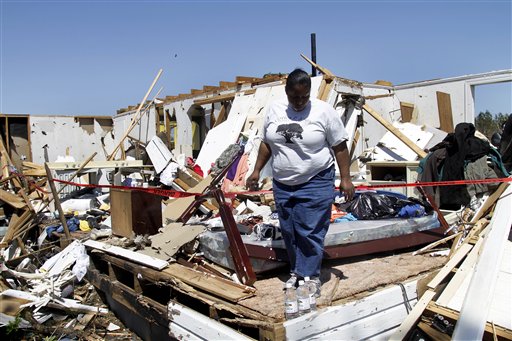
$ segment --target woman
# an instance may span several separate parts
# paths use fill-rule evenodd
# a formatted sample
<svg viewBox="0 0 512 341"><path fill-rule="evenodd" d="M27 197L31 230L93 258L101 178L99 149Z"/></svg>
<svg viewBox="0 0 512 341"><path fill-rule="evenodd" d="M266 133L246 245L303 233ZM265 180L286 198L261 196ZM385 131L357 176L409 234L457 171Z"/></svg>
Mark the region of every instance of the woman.
<svg viewBox="0 0 512 341"><path fill-rule="evenodd" d="M317 286L317 294L320 294L320 269L323 256L324 239L329 226L333 196L335 169L334 162L337 162L341 177L340 190L344 192L348 200L353 199L354 187L350 179L349 166L350 161L346 143L348 136L338 113L328 104L317 99L310 99L311 79L305 71L297 69L288 75L285 90L288 100L278 101L271 104L264 119L262 140L254 170L248 178L246 186L251 189L257 189L261 171L270 158L272 159L273 189L282 234L287 249L291 267L291 278L287 281L295 285L299 278L310 277Z"/></svg>

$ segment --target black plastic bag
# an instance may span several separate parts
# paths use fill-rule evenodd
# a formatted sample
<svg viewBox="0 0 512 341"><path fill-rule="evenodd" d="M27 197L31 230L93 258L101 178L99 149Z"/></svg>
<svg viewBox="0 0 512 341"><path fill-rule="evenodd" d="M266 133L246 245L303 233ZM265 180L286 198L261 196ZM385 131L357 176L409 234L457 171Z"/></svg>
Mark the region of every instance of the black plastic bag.
<svg viewBox="0 0 512 341"><path fill-rule="evenodd" d="M414 198L403 199L396 195L389 195L373 192L362 192L357 195L349 204L346 210L348 213L352 213L358 220L370 220L396 217L401 208L408 205L420 204L424 206L426 212L431 212L431 207L423 201L418 199L410 200Z"/></svg>

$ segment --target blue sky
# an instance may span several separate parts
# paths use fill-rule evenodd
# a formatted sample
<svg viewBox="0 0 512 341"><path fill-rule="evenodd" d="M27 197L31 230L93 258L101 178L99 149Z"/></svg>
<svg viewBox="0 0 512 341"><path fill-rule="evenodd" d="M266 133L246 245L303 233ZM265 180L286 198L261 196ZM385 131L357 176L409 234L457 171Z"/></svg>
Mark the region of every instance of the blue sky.
<svg viewBox="0 0 512 341"><path fill-rule="evenodd" d="M164 87L162 95L174 95L207 85L218 85L219 80L232 81L237 76L261 76L266 73L288 72L296 67L311 68L299 55L310 51L310 33L316 32L318 63L340 76L364 82L384 80L397 84L512 68L512 1L270 1L46 1L0 0L1 70L0 113L96 115L113 115L117 109L136 104L141 100L159 69L163 68L164 72L156 88ZM476 112L487 109L494 113L512 111L512 84L477 87Z"/></svg>

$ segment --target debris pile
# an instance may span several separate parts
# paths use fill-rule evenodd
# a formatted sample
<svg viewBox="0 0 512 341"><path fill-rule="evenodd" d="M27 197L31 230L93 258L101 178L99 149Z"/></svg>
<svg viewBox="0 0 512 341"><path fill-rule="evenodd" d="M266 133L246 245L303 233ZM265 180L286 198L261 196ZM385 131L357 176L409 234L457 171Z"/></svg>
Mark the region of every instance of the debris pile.
<svg viewBox="0 0 512 341"><path fill-rule="evenodd" d="M287 265L287 253L281 235L269 168L263 170L258 192L245 190L245 177L252 171L260 141L259 130L267 103L285 94L282 75L265 83L260 79L212 92L205 91L200 97L167 98L168 102L146 101L148 93L135 112L114 151L102 161L93 161L96 152L82 162L68 159L43 165L24 161L21 168L14 165L1 140L2 174L0 191L2 232L1 324L8 329L25 328L43 335L56 335L88 339L133 337L112 315L107 305L124 321L139 318L130 327L143 339L185 335L181 323L212 323L221 335L233 337L231 327L251 337L278 339L282 334L284 317L280 300L285 276L274 271ZM479 265L502 254L485 255L490 249L503 250L507 248L505 233L510 230L510 215L500 215L510 204L509 168L497 158L500 154L477 136L471 124L456 125L453 133L406 121L390 123L366 102L391 97L393 93L364 96L362 84L338 78L322 67L323 77L313 78L312 95L331 103L343 118L349 132L354 181L359 188L356 198L348 203L334 190L331 223L326 239L322 297L317 302L320 309L344 304L347 299L420 277L439 268L417 303L395 335L398 339L417 331L436 339L439 334L468 336L457 330L457 320L467 323L465 308L455 293L465 281L468 293L477 290L465 274ZM180 140L161 133L142 141L130 135L145 115L160 108L181 115L203 115L210 104L212 121L200 149L188 150ZM365 112L388 130L376 145L355 155ZM414 186L419 179L422 183L449 180L473 180L462 201L446 194L448 186ZM509 338L510 327L497 317L485 331ZM480 179L504 179L499 186L494 183L479 184ZM468 147L485 146L476 152ZM401 255L398 250L415 251ZM122 160L114 160L119 150ZM389 276L376 278L383 271ZM346 262L334 263L342 257Z"/></svg>

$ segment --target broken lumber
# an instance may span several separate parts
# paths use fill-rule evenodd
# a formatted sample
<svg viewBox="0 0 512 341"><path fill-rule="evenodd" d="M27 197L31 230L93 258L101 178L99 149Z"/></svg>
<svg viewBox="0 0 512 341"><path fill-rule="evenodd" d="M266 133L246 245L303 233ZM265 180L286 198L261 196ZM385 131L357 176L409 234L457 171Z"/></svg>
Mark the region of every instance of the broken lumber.
<svg viewBox="0 0 512 341"><path fill-rule="evenodd" d="M456 253L428 284L428 289L427 290L409 313L406 318L399 327L398 327L390 338L390 340L404 340L411 330L417 323L427 306L434 298L438 293L439 284L451 273L452 269L456 267L472 248L472 245L467 244L456 251Z"/></svg>
<svg viewBox="0 0 512 341"><path fill-rule="evenodd" d="M25 208L26 204L20 197L7 191L0 189L0 200L11 206L15 208L20 209Z"/></svg>
<svg viewBox="0 0 512 341"><path fill-rule="evenodd" d="M472 278L461 310L459 319L456 325L453 336L454 340L473 339L481 339L483 335L491 300L493 294L498 272L498 266L503 254L504 246L512 224L512 214L494 214L489 225L489 232L485 239L485 243L476 265L474 274ZM508 186L501 196L496 205L495 212L509 212L512 205L512 187Z"/></svg>
<svg viewBox="0 0 512 341"><path fill-rule="evenodd" d="M65 232L66 238L69 242L71 240L71 236L69 230L65 216L59 200L58 195L50 168L49 168L47 163L45 163L45 167L49 184L52 192L53 198L55 201L55 205L57 209L59 214L59 218L61 222Z"/></svg>
<svg viewBox="0 0 512 341"><path fill-rule="evenodd" d="M420 148L412 141L398 129L386 120L378 113L372 108L368 105L364 103L363 109L371 115L375 119L380 123L389 131L405 144L419 156L417 157L423 158L428 154Z"/></svg>
<svg viewBox="0 0 512 341"><path fill-rule="evenodd" d="M138 116L141 112L141 110L145 103L149 95L153 89L156 83L160 77L163 71L164 70L160 69L157 75L154 79L150 87L145 95L143 99L140 103L138 108L133 118L129 127L123 136L120 140L119 144L115 147L113 151L107 160L110 161L114 158L117 152L124 142L124 141L132 130L142 117L142 115Z"/></svg>
<svg viewBox="0 0 512 341"><path fill-rule="evenodd" d="M131 260L134 262L145 265L154 269L161 270L168 266L169 264L168 262L163 260L132 251L123 248L92 240L89 240L82 244L91 248L96 249Z"/></svg>

